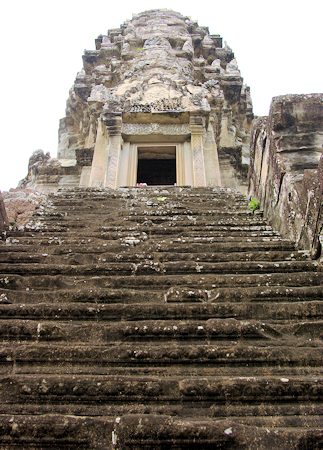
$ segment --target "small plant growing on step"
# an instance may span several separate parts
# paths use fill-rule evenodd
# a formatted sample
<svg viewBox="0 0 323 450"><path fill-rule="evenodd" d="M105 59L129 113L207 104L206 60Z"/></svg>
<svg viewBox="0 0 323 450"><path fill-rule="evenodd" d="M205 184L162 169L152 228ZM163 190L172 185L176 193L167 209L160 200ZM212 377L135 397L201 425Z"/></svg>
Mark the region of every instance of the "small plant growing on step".
<svg viewBox="0 0 323 450"><path fill-rule="evenodd" d="M248 206L250 210L254 212L255 211L259 209L260 207L260 201L257 199L253 197L252 197L249 202Z"/></svg>

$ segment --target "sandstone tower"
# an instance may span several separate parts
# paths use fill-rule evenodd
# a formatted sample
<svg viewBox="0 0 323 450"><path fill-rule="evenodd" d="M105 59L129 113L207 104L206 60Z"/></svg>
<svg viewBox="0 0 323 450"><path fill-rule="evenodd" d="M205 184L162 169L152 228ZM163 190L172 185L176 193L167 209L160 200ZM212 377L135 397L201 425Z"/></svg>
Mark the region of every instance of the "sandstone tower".
<svg viewBox="0 0 323 450"><path fill-rule="evenodd" d="M228 186L245 189L248 160L250 127L253 116L249 88L244 85L232 50L222 43L220 35L210 35L207 28L178 13L167 10L152 10L136 15L117 29L108 30L107 35L101 35L95 40L96 50L85 51L83 58L83 69L78 73L67 102L66 117L60 121L59 136L58 161L38 169L35 183L38 189L51 190L57 186L105 187L136 186L137 182L152 185Z"/></svg>

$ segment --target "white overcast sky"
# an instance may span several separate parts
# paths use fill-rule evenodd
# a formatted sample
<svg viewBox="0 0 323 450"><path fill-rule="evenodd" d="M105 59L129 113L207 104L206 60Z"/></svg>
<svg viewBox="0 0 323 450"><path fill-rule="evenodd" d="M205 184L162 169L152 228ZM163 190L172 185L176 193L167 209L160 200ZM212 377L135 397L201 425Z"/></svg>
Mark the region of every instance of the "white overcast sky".
<svg viewBox="0 0 323 450"><path fill-rule="evenodd" d="M0 76L1 96L0 121L1 131L0 190L6 190L17 185L18 181L25 176L29 157L34 150L40 148L56 157L58 120L64 116L65 104L76 74L82 67L82 54L84 49L94 49L94 39L100 34L106 33L108 29L117 27L135 13L149 9L164 8L173 9L198 21L201 26L208 26L211 33L221 35L235 53L245 83L250 85L255 115L267 115L272 96L290 93L302 93L323 92L323 60L322 55L323 37L323 0L198 0L136 0L3 0L0 4L0 31L1 63Z"/></svg>

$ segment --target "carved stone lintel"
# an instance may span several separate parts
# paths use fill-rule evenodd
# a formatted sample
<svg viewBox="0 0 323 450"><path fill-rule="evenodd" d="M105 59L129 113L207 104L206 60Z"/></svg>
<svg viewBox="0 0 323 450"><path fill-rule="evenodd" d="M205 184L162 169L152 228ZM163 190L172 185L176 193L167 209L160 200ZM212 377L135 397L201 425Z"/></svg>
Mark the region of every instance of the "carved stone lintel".
<svg viewBox="0 0 323 450"><path fill-rule="evenodd" d="M173 136L190 135L190 128L188 124L172 124L150 123L122 123L122 133L126 135L150 135L155 134Z"/></svg>
<svg viewBox="0 0 323 450"><path fill-rule="evenodd" d="M131 102L128 108L128 112L148 112L146 113L155 112L178 112L183 111L181 102L181 98L175 98L171 99L167 98L162 98L152 102L146 103Z"/></svg>

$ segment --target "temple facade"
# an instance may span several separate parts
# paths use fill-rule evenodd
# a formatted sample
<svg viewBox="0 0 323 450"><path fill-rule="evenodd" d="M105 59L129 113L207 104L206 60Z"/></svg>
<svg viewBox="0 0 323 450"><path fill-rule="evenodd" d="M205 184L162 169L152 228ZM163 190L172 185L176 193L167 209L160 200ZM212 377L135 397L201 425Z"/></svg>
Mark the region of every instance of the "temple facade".
<svg viewBox="0 0 323 450"><path fill-rule="evenodd" d="M244 191L246 187L246 177L249 160L250 129L253 116L249 88L244 85L232 50L225 44L220 36L209 34L208 28L200 26L189 18L168 10L153 10L136 15L117 29L109 30L106 35L100 35L95 41L96 50L85 51L83 58L83 69L78 73L67 102L66 117L60 121L58 154L56 159L51 159L41 154L36 155L36 164L31 164L28 177L29 182L40 191L54 190L59 186L102 187L117 188L123 186L149 185L206 186L221 186L237 188Z"/></svg>

